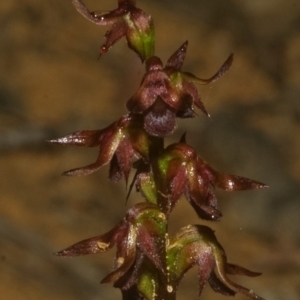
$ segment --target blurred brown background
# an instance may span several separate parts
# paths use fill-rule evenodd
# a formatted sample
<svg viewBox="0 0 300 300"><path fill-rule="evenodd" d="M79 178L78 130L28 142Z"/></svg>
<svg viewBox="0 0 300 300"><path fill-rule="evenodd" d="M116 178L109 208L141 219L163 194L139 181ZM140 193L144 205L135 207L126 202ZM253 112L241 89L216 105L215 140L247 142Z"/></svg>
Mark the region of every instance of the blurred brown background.
<svg viewBox="0 0 300 300"><path fill-rule="evenodd" d="M82 239L106 232L122 218L127 208L125 204L125 188L123 182L115 185L107 181L107 167L85 178L67 178L59 176L61 172L90 163L96 159L97 150L48 145L45 140L58 137L82 129L95 129L107 126L126 112L125 103L139 85L144 70L136 55L128 50L124 40L115 45L108 54L97 60L98 50L103 41L102 37L108 28L100 28L90 23L76 13L69 1L22 1L0 1L0 163L1 167L0 188L1 194L0 217L0 298L17 300L56 299L72 300L120 299L119 293L108 285L99 285L99 281L109 270L113 252L103 255L65 259L56 257L51 254ZM202 77L210 77L233 51L235 55L234 63L229 73L213 86L198 87L204 102L212 117L208 119L202 114L192 120L181 120L179 128L169 141L176 141L184 131L188 132L188 142L195 147L201 156L218 170L257 179L270 185L269 190L230 193L217 191L224 216L221 222L212 225L230 261L264 273L260 278L233 278L269 300L300 300L300 184L300 2L296 0L201 0L162 0L158 1L140 0L138 5L154 16L157 37L156 52L164 61L188 38L189 47L184 69ZM187 223L202 223L183 198L171 218L172 232ZM197 270L192 270L183 281L177 299L197 299ZM110 10L116 6L116 1L85 0L91 10ZM207 285L201 299L226 299L221 295L215 295ZM128 206L140 200L137 194L130 198ZM235 299L246 299L238 294Z"/></svg>

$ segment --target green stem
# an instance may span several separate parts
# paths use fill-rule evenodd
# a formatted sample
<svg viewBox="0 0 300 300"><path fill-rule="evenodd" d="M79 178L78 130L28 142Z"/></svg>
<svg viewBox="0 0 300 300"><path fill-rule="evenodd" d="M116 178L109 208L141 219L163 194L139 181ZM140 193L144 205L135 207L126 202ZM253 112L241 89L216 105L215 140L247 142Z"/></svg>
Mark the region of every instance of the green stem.
<svg viewBox="0 0 300 300"><path fill-rule="evenodd" d="M161 177L157 162L159 156L163 152L164 148L164 138L153 137L151 145L149 151L151 170L153 174L155 185L157 197L157 204L162 212L166 215L168 221L169 209L169 192L166 188L164 181ZM157 295L155 299L164 300L175 300L176 296L175 283L170 281L168 273L167 261L166 254L166 248L169 243L168 230L168 223L164 237L164 243L165 247L163 255L165 268L164 273L159 274Z"/></svg>

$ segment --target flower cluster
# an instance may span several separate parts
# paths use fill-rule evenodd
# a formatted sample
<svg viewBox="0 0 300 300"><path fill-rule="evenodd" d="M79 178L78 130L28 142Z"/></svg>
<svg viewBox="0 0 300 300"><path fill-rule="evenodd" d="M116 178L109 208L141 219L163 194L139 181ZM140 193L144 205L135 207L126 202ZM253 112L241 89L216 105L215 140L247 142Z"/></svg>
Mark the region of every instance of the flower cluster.
<svg viewBox="0 0 300 300"><path fill-rule="evenodd" d="M99 153L96 161L86 166L70 170L63 174L68 176L87 175L96 171L105 165L110 164L109 177L115 183L124 177L127 186L131 168L136 169L127 197L135 186L145 201L134 205L128 210L125 217L110 231L99 236L84 240L55 254L59 256L74 256L100 253L116 247L116 254L111 272L101 281L111 283L122 292L123 300L132 299L148 300L161 299L174 299L179 283L187 271L195 265L199 266L199 295L207 282L215 292L230 296L240 293L252 299L264 300L250 290L235 283L228 278L227 274L236 275L257 276L261 273L252 272L236 265L228 263L225 253L211 229L202 225L189 225L184 227L176 234L169 237L168 230L168 218L179 199L183 194L201 219L216 221L222 217L214 190L218 188L228 191L234 191L265 188L265 184L239 176L218 172L200 157L192 147L186 143L185 133L179 142L164 147L164 137L173 133L177 126L176 119L195 117L195 106L207 116L209 115L202 102L195 83L206 84L214 82L228 71L233 61L233 53L229 56L214 76L207 79L202 79L181 70L186 54L188 42L183 43L170 57L164 67L160 58L154 55L154 29L152 17L136 7L135 0L118 0L118 8L106 14L91 13L80 0L72 0L74 7L87 19L98 25L111 25L110 29L105 36L106 41L101 49L101 54L106 53L111 46L122 37L126 37L129 48L136 52L144 64L146 69L139 88L126 103L127 114L103 129L78 131L60 138L48 141L55 144L91 147L99 147Z"/></svg>
<svg viewBox="0 0 300 300"><path fill-rule="evenodd" d="M148 202L158 204L159 192L163 191L167 196L168 194L165 213L169 214L183 193L200 218L210 220L219 220L222 215L218 208L218 202L214 192L215 187L228 191L235 191L265 188L266 184L240 176L221 173L215 170L197 154L195 150L185 142L185 134L179 143L171 144L161 152L152 166L156 171L152 172L149 162L149 150L153 141L151 136L141 128L142 118L138 115L127 115L102 130L87 130L76 132L58 139L50 140L51 143L92 147L99 147L99 154L96 162L84 167L73 169L63 173L68 176L81 175L87 175L110 163L109 178L116 183L123 175L127 183L130 171L133 165L137 170L131 188L135 182L136 189L141 192L144 197ZM140 159L134 162L134 158Z"/></svg>
<svg viewBox="0 0 300 300"><path fill-rule="evenodd" d="M252 291L231 281L226 275L243 275L252 277L261 275L259 273L250 271L240 266L228 263L225 252L217 240L212 230L208 226L190 225L182 228L175 236L171 237L168 245L164 245L164 236L167 224L165 215L154 205L141 203L132 207L122 221L110 231L102 235L84 240L54 254L65 257L102 253L116 246L116 253L111 273L102 279L102 283L113 283L115 287L121 288L125 296L137 287L140 293L148 299L159 292L159 286L154 284L161 273L165 273L173 285L169 285L169 293L175 293L181 280L187 271L195 265L199 266L199 295L207 281L213 290L224 295L233 296L238 292L256 300L264 300ZM164 268L166 262L168 269ZM139 278L142 273L144 278ZM164 259L165 255L167 259L165 263Z"/></svg>

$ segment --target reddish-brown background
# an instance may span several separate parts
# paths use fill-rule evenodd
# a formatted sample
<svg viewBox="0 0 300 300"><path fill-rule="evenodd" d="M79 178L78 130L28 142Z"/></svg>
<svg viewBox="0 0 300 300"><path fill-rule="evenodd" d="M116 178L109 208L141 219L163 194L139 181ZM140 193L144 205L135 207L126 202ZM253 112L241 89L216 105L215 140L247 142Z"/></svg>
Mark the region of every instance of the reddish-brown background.
<svg viewBox="0 0 300 300"><path fill-rule="evenodd" d="M127 50L124 39L107 54L97 61L98 51L106 29L95 26L78 15L68 1L21 1L11 0L0 2L0 177L0 291L1 299L40 299L75 300L118 299L120 294L109 286L99 285L99 281L109 269L112 253L96 256L65 259L54 257L52 253L82 239L108 231L126 213L124 183L114 185L107 181L107 168L85 178L66 178L59 176L61 172L93 161L98 153L95 149L65 148L46 144L44 140L61 136L76 130L101 128L109 124L126 112L124 104L138 86L144 70L135 54ZM300 4L298 0L209 0L176 0L140 1L138 5L154 15L157 35L156 52L164 61L188 38L189 47L184 69L202 77L208 77L214 73L231 52L235 51L235 60L230 72L213 86L199 89L211 119L201 115L196 119L179 121L180 127L168 141L176 141L184 131L188 131L188 140L207 161L219 170L260 180L270 185L269 190L232 193L217 192L224 216L221 222L212 225L218 238L226 250L229 260L265 274L259 278L235 279L269 300L295 300L300 298L300 230L300 128ZM188 223L201 223L183 198L171 218L171 232ZM197 271L193 270L184 280L177 299L197 299ZM115 7L115 1L91 1L85 1L92 10L108 10ZM225 297L213 294L207 286L202 298L218 300ZM140 200L136 195L131 197L128 206ZM238 294L235 299L246 299Z"/></svg>

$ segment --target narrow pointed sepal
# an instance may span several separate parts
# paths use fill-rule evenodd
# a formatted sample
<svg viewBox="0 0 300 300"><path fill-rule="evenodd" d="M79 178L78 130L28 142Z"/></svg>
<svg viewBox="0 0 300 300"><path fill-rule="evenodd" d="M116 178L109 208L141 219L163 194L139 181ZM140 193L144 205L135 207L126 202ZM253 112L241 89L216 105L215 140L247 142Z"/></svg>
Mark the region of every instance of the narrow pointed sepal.
<svg viewBox="0 0 300 300"><path fill-rule="evenodd" d="M166 64L166 68L173 68L177 70L181 70L183 63L185 59L188 45L188 41L185 41L179 48L178 50L174 52L168 60Z"/></svg>
<svg viewBox="0 0 300 300"><path fill-rule="evenodd" d="M232 52L229 56L217 72L211 77L207 79L204 79L198 78L191 74L187 73L186 74L190 76L191 80L194 77L195 80L199 81L199 83L207 84L212 83L216 81L225 75L229 70L233 62L233 58L234 56Z"/></svg>
<svg viewBox="0 0 300 300"><path fill-rule="evenodd" d="M248 190L265 188L269 187L266 184L253 180L243 177L235 175L224 174L218 173L215 180L213 182L216 186L224 190L229 191L235 191Z"/></svg>
<svg viewBox="0 0 300 300"><path fill-rule="evenodd" d="M78 131L60 138L56 139L48 140L49 143L64 145L73 145L77 146L94 147L99 145L99 140L101 136L101 131L97 130L85 130L83 131Z"/></svg>

